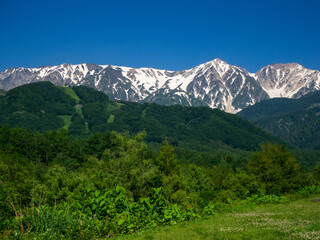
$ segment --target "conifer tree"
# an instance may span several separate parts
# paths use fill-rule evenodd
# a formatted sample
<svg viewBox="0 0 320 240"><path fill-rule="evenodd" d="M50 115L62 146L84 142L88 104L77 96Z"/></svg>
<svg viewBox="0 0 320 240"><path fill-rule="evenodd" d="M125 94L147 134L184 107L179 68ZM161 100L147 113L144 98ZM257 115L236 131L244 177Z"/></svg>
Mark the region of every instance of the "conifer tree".
<svg viewBox="0 0 320 240"><path fill-rule="evenodd" d="M159 157L156 160L156 162L159 167L160 171L166 175L167 176L171 175L176 171L177 165L176 157L174 153L174 149L170 144L167 139L163 142L163 145L161 149Z"/></svg>

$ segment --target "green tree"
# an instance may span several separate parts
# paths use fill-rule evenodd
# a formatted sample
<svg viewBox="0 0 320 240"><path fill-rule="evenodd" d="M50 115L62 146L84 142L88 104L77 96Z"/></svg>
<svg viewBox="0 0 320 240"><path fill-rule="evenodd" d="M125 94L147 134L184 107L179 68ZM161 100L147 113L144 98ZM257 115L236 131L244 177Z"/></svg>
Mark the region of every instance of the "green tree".
<svg viewBox="0 0 320 240"><path fill-rule="evenodd" d="M256 178L258 177L252 174L249 174L243 171L240 171L239 173L233 174L224 182L223 187L226 190L231 190L232 192L237 198L242 199L249 197L254 194L259 194L263 192L262 185L261 187L261 182Z"/></svg>
<svg viewBox="0 0 320 240"><path fill-rule="evenodd" d="M270 143L261 146L262 152L257 152L253 153L248 165L249 172L257 176L264 185L267 194L280 194L285 192L289 192L299 188L303 182L303 177L302 173L300 169L300 165L297 161L295 157L283 146L274 145Z"/></svg>
<svg viewBox="0 0 320 240"><path fill-rule="evenodd" d="M318 163L314 169L313 176L314 180L319 183L320 183L320 162L318 162Z"/></svg>
<svg viewBox="0 0 320 240"><path fill-rule="evenodd" d="M2 182L0 180L0 232L5 229L10 225L10 221L11 221L14 215L13 209L12 208L9 204L8 200L7 199L7 194L4 189Z"/></svg>
<svg viewBox="0 0 320 240"><path fill-rule="evenodd" d="M163 145L161 149L159 157L156 159L156 163L159 167L160 171L166 175L167 176L171 175L175 173L177 169L177 164L176 157L174 153L174 149L169 143L167 139L163 142Z"/></svg>
<svg viewBox="0 0 320 240"><path fill-rule="evenodd" d="M161 181L158 181L159 176L159 171L153 163L147 150L147 144L143 141L146 135L147 134L143 131L131 138L129 138L124 135L113 132L110 141L111 148L106 148L102 156L102 160L106 163L106 167L105 171L109 177L108 181L111 183L110 187L121 186L129 190L133 195L134 199L137 199L142 196L146 196L151 193L152 187L157 187L161 186Z"/></svg>

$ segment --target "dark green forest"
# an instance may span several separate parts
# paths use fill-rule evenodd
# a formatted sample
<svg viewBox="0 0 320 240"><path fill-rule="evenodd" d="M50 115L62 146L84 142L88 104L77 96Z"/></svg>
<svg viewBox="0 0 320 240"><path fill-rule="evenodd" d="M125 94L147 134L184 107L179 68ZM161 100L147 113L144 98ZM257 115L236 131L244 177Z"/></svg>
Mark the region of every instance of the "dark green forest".
<svg viewBox="0 0 320 240"><path fill-rule="evenodd" d="M298 99L290 99L282 98L266 100L242 110L238 115L248 120L252 121L255 125L259 126L268 132L280 138L284 141L294 146L305 149L320 150L320 91L316 91L308 94Z"/></svg>
<svg viewBox="0 0 320 240"><path fill-rule="evenodd" d="M180 222L207 217L223 212L235 211L242 206L280 202L292 197L306 196L320 192L320 168L318 152L294 148L238 116L203 107L162 106L155 104L144 104L110 101L105 94L86 87L57 87L48 82L40 82L18 87L0 95L0 193L0 236L6 239L92 239L112 237L147 229L176 224Z"/></svg>

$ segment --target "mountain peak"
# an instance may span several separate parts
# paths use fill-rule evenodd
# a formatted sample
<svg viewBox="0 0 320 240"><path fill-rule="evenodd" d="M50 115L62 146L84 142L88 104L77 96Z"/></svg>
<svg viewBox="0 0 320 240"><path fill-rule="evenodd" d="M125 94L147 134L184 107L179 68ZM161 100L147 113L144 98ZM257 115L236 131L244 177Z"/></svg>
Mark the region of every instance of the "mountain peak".
<svg viewBox="0 0 320 240"><path fill-rule="evenodd" d="M214 62L227 63L219 58L216 58L211 61Z"/></svg>
<svg viewBox="0 0 320 240"><path fill-rule="evenodd" d="M59 65L59 66L66 68L72 65L68 63L64 63Z"/></svg>
<svg viewBox="0 0 320 240"><path fill-rule="evenodd" d="M303 66L297 63L275 63L273 64L268 65L264 68L268 67L272 67L278 69L306 69Z"/></svg>
<svg viewBox="0 0 320 240"><path fill-rule="evenodd" d="M135 68L83 63L75 65L64 63L60 65L36 68L22 68L10 69L0 73L0 89L8 90L27 83L43 81L49 81L57 85L85 85L106 93L112 99L139 102L154 102L167 105L176 104L191 106L207 106L220 109L229 112L236 112L247 106L268 98L279 97L299 97L309 92L320 89L320 71L309 70L296 63L283 64L283 63L267 65L255 74L251 74L246 70L238 66L229 64L218 57L208 62L199 65L191 69L182 71L169 71L150 68Z"/></svg>
<svg viewBox="0 0 320 240"><path fill-rule="evenodd" d="M219 58L216 58L208 62L209 63L217 64L230 65L228 63L224 61Z"/></svg>
<svg viewBox="0 0 320 240"><path fill-rule="evenodd" d="M216 58L208 62L199 65L195 68L201 68L208 69L212 67L220 73L223 73L228 70L231 66L231 65L224 61L218 58Z"/></svg>
<svg viewBox="0 0 320 240"><path fill-rule="evenodd" d="M212 65L214 66L221 65L228 65L229 67L230 63L229 65L228 63L224 61L219 58L216 58L212 60L201 64L196 67L200 67Z"/></svg>
<svg viewBox="0 0 320 240"><path fill-rule="evenodd" d="M255 75L257 80L263 89L269 94L270 98L283 97L292 98L296 98L301 96L311 91L318 90L320 87L319 82L320 80L318 76L319 71L311 70L305 68L301 65L297 63L278 63L276 64L271 64L259 70Z"/></svg>

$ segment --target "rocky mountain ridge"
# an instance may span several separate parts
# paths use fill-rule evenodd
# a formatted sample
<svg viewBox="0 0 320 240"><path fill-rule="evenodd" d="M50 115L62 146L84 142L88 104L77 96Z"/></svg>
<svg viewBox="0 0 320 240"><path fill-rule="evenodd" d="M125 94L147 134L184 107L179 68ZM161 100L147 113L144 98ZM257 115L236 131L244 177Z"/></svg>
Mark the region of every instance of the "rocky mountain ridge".
<svg viewBox="0 0 320 240"><path fill-rule="evenodd" d="M282 97L297 98L307 93L320 89L320 72L315 70L309 70L296 63L288 64L274 64L266 66L254 74L240 67L231 65L217 58L188 70L176 71L171 71L148 68L136 68L90 64L85 63L76 65L66 64L54 66L35 68L10 68L0 73L0 89L7 90L24 84L41 81L50 81L56 85L65 86L85 85L105 93L112 99L139 102L154 102L165 105L178 104L188 106L207 106L211 108L218 108L227 112L235 113L248 106L269 98Z"/></svg>

